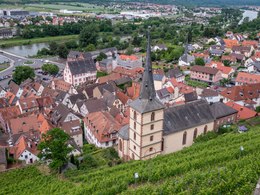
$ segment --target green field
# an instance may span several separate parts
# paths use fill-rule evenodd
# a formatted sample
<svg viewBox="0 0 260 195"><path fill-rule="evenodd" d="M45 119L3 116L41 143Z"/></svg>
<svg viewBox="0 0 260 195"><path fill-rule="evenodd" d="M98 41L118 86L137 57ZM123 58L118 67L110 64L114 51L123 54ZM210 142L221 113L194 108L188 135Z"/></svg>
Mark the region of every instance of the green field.
<svg viewBox="0 0 260 195"><path fill-rule="evenodd" d="M6 69L10 66L10 63L1 63L0 66L0 71L2 71Z"/></svg>
<svg viewBox="0 0 260 195"><path fill-rule="evenodd" d="M241 134L233 132L220 135L216 138L206 141L200 141L192 146L176 153L157 157L153 159L145 161L133 161L112 167L104 166L96 169L71 171L67 173L64 177L42 173L34 166L0 174L0 194L101 194L177 194L251 194L255 187L260 175L260 127L251 127L249 132ZM135 180L133 176L137 171L139 178ZM243 151L239 150L241 146L245 147Z"/></svg>
<svg viewBox="0 0 260 195"><path fill-rule="evenodd" d="M13 39L1 40L0 45L0 47L8 47L22 45L27 45L37 43L49 42L54 41L60 42L72 40L76 40L78 37L78 35L67 35L65 36L61 36L47 37L41 38L25 39L15 38Z"/></svg>

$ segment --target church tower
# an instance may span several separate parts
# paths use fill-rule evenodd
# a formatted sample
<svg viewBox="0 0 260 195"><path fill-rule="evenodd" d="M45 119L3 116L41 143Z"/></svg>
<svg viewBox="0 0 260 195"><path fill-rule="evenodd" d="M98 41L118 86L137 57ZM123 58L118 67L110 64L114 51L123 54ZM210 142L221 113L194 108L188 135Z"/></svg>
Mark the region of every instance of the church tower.
<svg viewBox="0 0 260 195"><path fill-rule="evenodd" d="M147 46L147 51L146 55L145 68L142 80L141 89L140 93L139 98L130 103L130 113L129 136L129 151L128 149L130 159L139 160L148 159L154 157L162 152L163 132L164 106L156 97L156 92L155 92L153 76L151 57L151 46L150 33L148 30L147 37L148 41Z"/></svg>

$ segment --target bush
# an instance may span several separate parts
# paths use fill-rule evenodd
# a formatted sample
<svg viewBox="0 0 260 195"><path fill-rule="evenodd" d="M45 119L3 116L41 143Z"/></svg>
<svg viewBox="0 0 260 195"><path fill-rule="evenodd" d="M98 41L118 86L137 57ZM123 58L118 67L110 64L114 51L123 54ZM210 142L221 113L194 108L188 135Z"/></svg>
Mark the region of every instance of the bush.
<svg viewBox="0 0 260 195"><path fill-rule="evenodd" d="M218 135L217 133L213 131L209 131L209 132L204 135L205 134L200 135L196 138L194 142L197 143L201 142L205 142L212 139L216 138Z"/></svg>

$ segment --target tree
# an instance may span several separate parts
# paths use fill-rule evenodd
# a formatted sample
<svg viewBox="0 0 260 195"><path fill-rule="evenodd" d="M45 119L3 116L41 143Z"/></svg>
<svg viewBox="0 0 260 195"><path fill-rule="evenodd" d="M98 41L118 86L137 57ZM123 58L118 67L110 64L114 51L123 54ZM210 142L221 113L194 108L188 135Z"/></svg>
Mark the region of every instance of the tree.
<svg viewBox="0 0 260 195"><path fill-rule="evenodd" d="M57 51L57 55L58 54L60 58L65 58L63 59L67 58L67 56L69 52L69 51L65 45L64 44L60 44L62 45L59 45L56 51Z"/></svg>
<svg viewBox="0 0 260 195"><path fill-rule="evenodd" d="M49 49L52 54L57 54L58 45L57 42L51 42L49 45Z"/></svg>
<svg viewBox="0 0 260 195"><path fill-rule="evenodd" d="M65 43L65 44L68 49L74 49L78 47L78 45L76 41L75 40L71 40Z"/></svg>
<svg viewBox="0 0 260 195"><path fill-rule="evenodd" d="M34 69L28 66L19 66L15 68L15 71L13 75L13 79L18 85L25 80L29 78L33 79L35 76Z"/></svg>
<svg viewBox="0 0 260 195"><path fill-rule="evenodd" d="M189 28L188 33L187 39L188 43L191 43L192 41L192 30L190 29Z"/></svg>
<svg viewBox="0 0 260 195"><path fill-rule="evenodd" d="M56 75L59 71L59 67L58 66L54 64L51 64L47 63L49 64L45 64L42 66L42 70L45 72L48 72L49 74Z"/></svg>
<svg viewBox="0 0 260 195"><path fill-rule="evenodd" d="M91 24L86 26L85 26L81 32L80 33L79 38L79 42L81 47L85 47L90 44L92 44L96 45L97 43L98 34L98 30L96 26L97 25Z"/></svg>
<svg viewBox="0 0 260 195"><path fill-rule="evenodd" d="M197 65L204 66L205 64L205 62L203 58L196 58L195 61L196 66Z"/></svg>
<svg viewBox="0 0 260 195"><path fill-rule="evenodd" d="M102 60L107 58L107 55L105 53L101 52L97 57L96 60L98 61L102 61Z"/></svg>
<svg viewBox="0 0 260 195"><path fill-rule="evenodd" d="M38 146L38 148L40 151L39 158L45 161L50 161L49 167L53 170L56 171L60 170L58 171L60 172L61 167L68 162L69 157L69 153L73 150L69 147L67 143L70 138L70 136L63 131L63 130L59 128L55 128L50 130L47 133L42 135L42 140Z"/></svg>

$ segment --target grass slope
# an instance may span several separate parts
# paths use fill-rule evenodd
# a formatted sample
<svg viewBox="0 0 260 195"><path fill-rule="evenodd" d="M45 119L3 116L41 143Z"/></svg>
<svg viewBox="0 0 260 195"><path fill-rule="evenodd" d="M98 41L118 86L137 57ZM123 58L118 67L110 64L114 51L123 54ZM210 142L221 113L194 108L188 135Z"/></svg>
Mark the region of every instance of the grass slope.
<svg viewBox="0 0 260 195"><path fill-rule="evenodd" d="M0 45L0 47L9 47L21 45L27 45L37 43L51 42L54 41L62 42L70 40L76 40L78 37L78 35L66 35L64 36L59 36L47 37L39 38L27 39L15 38L11 39L1 40Z"/></svg>
<svg viewBox="0 0 260 195"><path fill-rule="evenodd" d="M34 167L25 168L0 174L0 194L33 194L72 194L116 194L120 193L125 194L250 194L254 189L260 174L260 127L254 127L249 132L244 134L232 133L225 134L209 141L196 143L192 146L176 153L157 157L157 158L145 161L134 161L113 167L106 167L88 171L84 170L72 171L66 174L67 180L61 180L54 176L44 176ZM137 181L134 180L133 175L136 172L140 173ZM240 152L240 146L244 146L244 151Z"/></svg>

